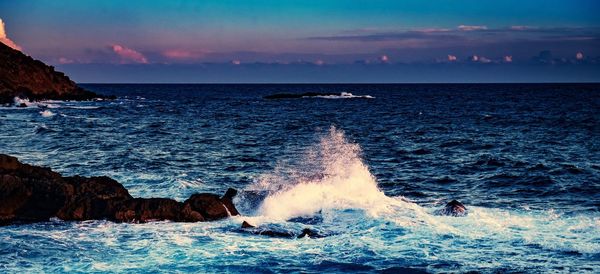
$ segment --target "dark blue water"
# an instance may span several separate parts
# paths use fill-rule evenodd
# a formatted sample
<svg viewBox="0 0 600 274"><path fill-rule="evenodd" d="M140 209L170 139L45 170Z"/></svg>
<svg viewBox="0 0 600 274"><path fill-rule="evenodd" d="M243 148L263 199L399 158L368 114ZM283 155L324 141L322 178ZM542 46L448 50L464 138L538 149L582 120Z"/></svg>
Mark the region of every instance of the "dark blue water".
<svg viewBox="0 0 600 274"><path fill-rule="evenodd" d="M201 272L281 271L317 272L425 270L431 272L461 272L473 270L485 272L600 272L600 85L140 85L97 85L83 85L98 93L118 95L118 100L91 102L42 102L26 108L0 108L0 152L18 156L23 162L50 167L66 175L107 175L123 183L133 196L185 198L196 192L223 192L229 187L245 190L271 191L262 204L249 203L243 195L236 200L245 216L212 223L179 224L175 223L121 224L99 221L78 223L55 221L48 223L0 228L0 272L29 272L120 271L131 272L164 271ZM319 239L273 239L235 232L243 220L292 232L309 226L330 236ZM375 98L315 98L267 100L262 97L276 93L300 93L304 92L346 92ZM470 211L466 218L440 217L431 213L453 198L464 202ZM285 221L296 216L318 216L321 221L308 225Z"/></svg>

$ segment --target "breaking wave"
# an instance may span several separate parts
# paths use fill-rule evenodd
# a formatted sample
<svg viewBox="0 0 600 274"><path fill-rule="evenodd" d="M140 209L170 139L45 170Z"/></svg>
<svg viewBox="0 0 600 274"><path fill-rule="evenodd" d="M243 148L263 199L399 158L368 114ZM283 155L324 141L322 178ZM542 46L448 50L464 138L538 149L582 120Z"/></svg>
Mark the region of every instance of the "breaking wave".
<svg viewBox="0 0 600 274"><path fill-rule="evenodd" d="M258 215L275 220L286 220L294 217L309 216L343 210L358 210L373 218L394 216L394 222L409 226L430 221L429 214L421 207L401 197L388 197L378 188L376 179L362 159L360 146L347 140L343 131L331 127L326 135L321 137L318 144L307 149L298 162L290 163L281 163L275 171L264 175L250 188L254 190L266 191L270 194L263 201L258 211Z"/></svg>
<svg viewBox="0 0 600 274"><path fill-rule="evenodd" d="M526 246L538 249L585 254L600 254L600 244L596 240L600 237L600 233L593 228L600 224L600 217L587 215L569 216L563 215L550 209L546 211L521 211L470 206L468 216L460 218L434 215L436 207L424 207L412 202L401 196L391 197L387 196L378 188L376 179L362 159L360 146L347 140L342 131L332 127L319 139L318 143L305 151L299 161L291 162L281 162L275 170L262 176L257 182L248 188L253 191L263 191L268 193L260 205L252 221L260 223L281 223L297 217L322 217L320 228L342 234L349 233L361 223L369 224L372 229L390 229L388 225L393 224L393 229L410 229L415 234L404 241L414 241L413 245L418 246L418 240L450 236L458 241L467 241L476 250L481 241L486 239L495 242L498 248L509 250L519 246Z"/></svg>

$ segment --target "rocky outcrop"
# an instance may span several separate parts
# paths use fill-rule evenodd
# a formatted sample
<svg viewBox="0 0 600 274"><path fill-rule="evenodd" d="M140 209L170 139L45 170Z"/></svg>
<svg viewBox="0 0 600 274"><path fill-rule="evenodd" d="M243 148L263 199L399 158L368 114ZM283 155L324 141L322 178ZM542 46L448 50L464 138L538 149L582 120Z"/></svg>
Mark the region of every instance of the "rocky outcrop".
<svg viewBox="0 0 600 274"><path fill-rule="evenodd" d="M100 97L104 97L80 88L63 73L55 71L53 67L45 64L28 56L17 50L11 48L0 42L0 104L4 104L13 102L14 97L25 97L32 100L52 99L61 100L88 100Z"/></svg>
<svg viewBox="0 0 600 274"><path fill-rule="evenodd" d="M452 201L446 204L444 208L436 211L436 215L450 216L457 217L463 217L467 215L468 214L467 209L462 203L456 200L452 200Z"/></svg>
<svg viewBox="0 0 600 274"><path fill-rule="evenodd" d="M291 231L280 230L276 230L267 228L258 228L251 224L244 220L239 231L239 232L248 233L256 235L266 236L276 238L302 238L306 237L313 238L321 238L326 236L321 235L317 232L313 230L308 228L304 228L299 234L297 234Z"/></svg>
<svg viewBox="0 0 600 274"><path fill-rule="evenodd" d="M22 223L46 221L53 217L57 217L63 220L93 220L102 219L120 222L145 222L153 220L168 220L182 222L213 221L239 214L232 201L237 191L230 188L223 197L207 193L195 194L185 201L181 202L165 198L133 198L121 184L109 177L95 177L89 178L78 176L64 177L48 168L38 167L20 163L17 158L6 155L0 154L0 224Z"/></svg>

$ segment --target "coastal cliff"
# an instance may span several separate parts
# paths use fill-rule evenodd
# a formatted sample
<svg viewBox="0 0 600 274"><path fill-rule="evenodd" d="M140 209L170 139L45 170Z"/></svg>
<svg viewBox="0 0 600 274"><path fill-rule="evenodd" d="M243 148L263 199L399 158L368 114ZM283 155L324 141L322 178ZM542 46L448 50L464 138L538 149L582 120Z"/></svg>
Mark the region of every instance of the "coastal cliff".
<svg viewBox="0 0 600 274"><path fill-rule="evenodd" d="M0 42L0 104L11 103L16 96L27 98L31 100L42 100L46 99L63 100L88 100L103 97L92 92L79 87L62 72L55 71L53 67L47 65L42 62L24 54L17 50L13 49Z"/></svg>

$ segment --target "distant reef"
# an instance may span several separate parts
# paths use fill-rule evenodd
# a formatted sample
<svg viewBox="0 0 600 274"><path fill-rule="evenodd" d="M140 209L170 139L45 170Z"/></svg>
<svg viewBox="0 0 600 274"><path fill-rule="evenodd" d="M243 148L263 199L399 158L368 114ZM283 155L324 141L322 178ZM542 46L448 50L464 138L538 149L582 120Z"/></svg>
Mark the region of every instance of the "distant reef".
<svg viewBox="0 0 600 274"><path fill-rule="evenodd" d="M47 65L42 62L24 54L17 50L11 48L0 42L0 104L5 104L13 102L15 96L26 98L33 100L43 100L47 99L60 100L88 100L105 97L79 87L62 72L55 71L53 67Z"/></svg>
<svg viewBox="0 0 600 274"><path fill-rule="evenodd" d="M304 93L281 93L270 95L263 97L266 99L288 99L311 98L315 98L336 99L374 99L375 97L368 95L355 95L349 92L329 93L309 92Z"/></svg>
<svg viewBox="0 0 600 274"><path fill-rule="evenodd" d="M237 192L235 189L228 189L224 196L207 193L194 194L183 202L165 198L133 198L124 186L109 177L93 177L89 178L80 176L64 177L48 168L34 166L22 163L16 158L8 155L0 154L0 225L49 221L51 217L69 221L96 220L108 220L118 222L144 222L156 220L169 220L179 222L193 222L218 220L239 214L232 201Z"/></svg>
<svg viewBox="0 0 600 274"><path fill-rule="evenodd" d="M311 92L308 92L304 93L281 93L270 95L263 97L266 99L293 99L306 98L313 97L332 96L336 96L341 94L339 93L323 93Z"/></svg>

